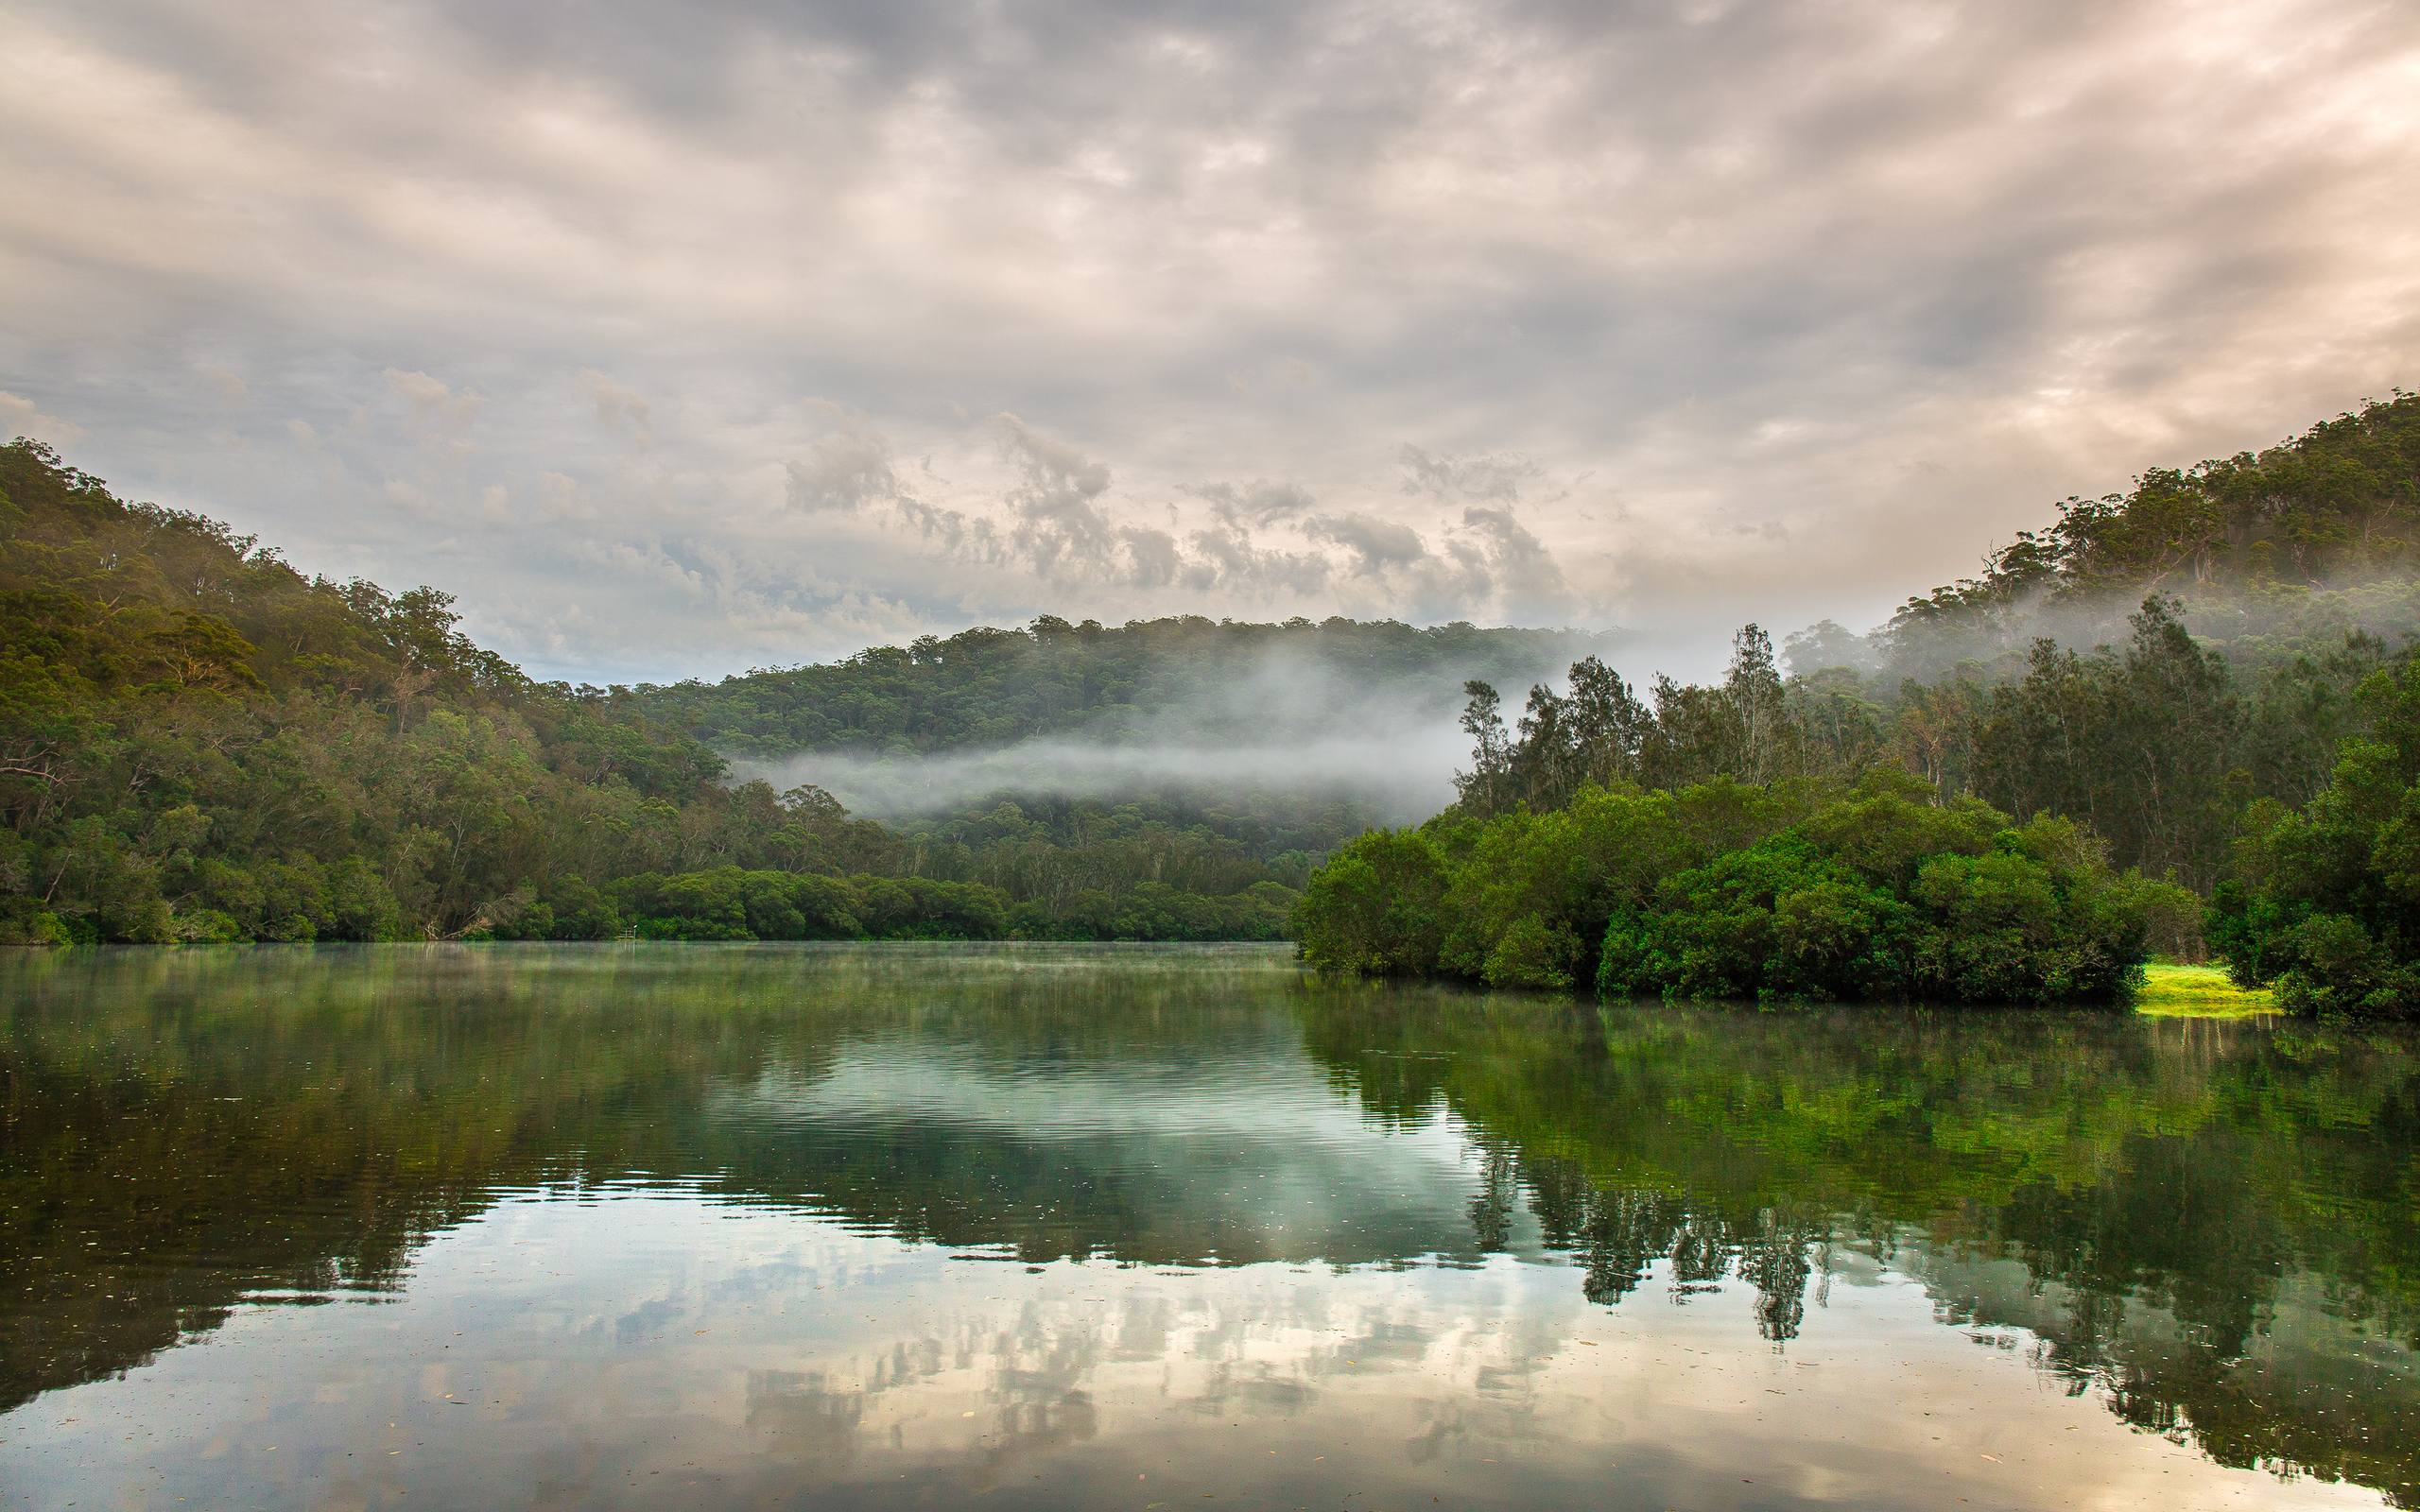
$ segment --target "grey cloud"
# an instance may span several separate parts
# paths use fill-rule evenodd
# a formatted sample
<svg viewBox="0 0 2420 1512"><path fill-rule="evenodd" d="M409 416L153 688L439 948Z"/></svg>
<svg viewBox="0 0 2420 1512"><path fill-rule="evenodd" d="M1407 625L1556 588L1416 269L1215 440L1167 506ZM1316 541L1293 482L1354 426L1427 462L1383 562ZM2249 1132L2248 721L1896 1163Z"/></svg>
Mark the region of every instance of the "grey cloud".
<svg viewBox="0 0 2420 1512"><path fill-rule="evenodd" d="M485 402L479 393L455 391L450 386L424 371L390 369L385 369L383 376L390 392L404 402L410 427L417 434L429 438L454 438L470 429Z"/></svg>
<svg viewBox="0 0 2420 1512"><path fill-rule="evenodd" d="M1519 497L1523 487L1545 476L1543 468L1531 458L1515 455L1438 455L1406 442L1398 453L1403 474L1402 492L1449 501L1508 502Z"/></svg>
<svg viewBox="0 0 2420 1512"><path fill-rule="evenodd" d="M1472 506L1463 511L1462 524L1486 542L1486 558L1500 592L1522 618L1567 614L1578 604L1564 575L1541 539L1519 521L1510 507Z"/></svg>
<svg viewBox="0 0 2420 1512"><path fill-rule="evenodd" d="M904 494L896 502L903 518L926 541L946 555L980 564L998 565L1008 560L1006 548L993 522L953 508L931 505Z"/></svg>
<svg viewBox="0 0 2420 1512"><path fill-rule="evenodd" d="M1196 532L1189 538L1193 555L1185 575L1188 585L1204 592L1228 591L1244 596L1246 602L1311 597L1325 592L1333 576L1330 563L1318 554L1255 544L1247 533L1236 527L1223 525Z"/></svg>
<svg viewBox="0 0 2420 1512"><path fill-rule="evenodd" d="M644 397L616 384L601 372L589 368L579 374L580 387L594 405L598 421L608 430L643 443L650 438L652 421L651 406Z"/></svg>
<svg viewBox="0 0 2420 1512"><path fill-rule="evenodd" d="M1312 492L1299 483L1258 480L1246 484L1224 482L1192 485L1185 490L1208 503L1222 521L1238 527L1255 527L1303 516L1317 507Z"/></svg>
<svg viewBox="0 0 2420 1512"><path fill-rule="evenodd" d="M851 512L872 504L900 501L908 496L896 473L890 443L880 433L859 423L847 423L816 439L806 457L786 463L787 501L795 507L809 511Z"/></svg>
<svg viewBox="0 0 2420 1512"><path fill-rule="evenodd" d="M1366 513L1342 512L1316 516L1305 522L1306 533L1346 548L1355 560L1357 572L1373 575L1391 567L1405 567L1429 557L1428 547L1416 529Z"/></svg>
<svg viewBox="0 0 2420 1512"><path fill-rule="evenodd" d="M43 412L35 401L6 391L0 391L0 431L5 431L11 438L20 436L61 445L76 440L83 435L83 429L70 421Z"/></svg>
<svg viewBox="0 0 2420 1512"><path fill-rule="evenodd" d="M1870 623L2073 492L2100 493L2143 469L2259 445L2400 382L2420 352L2420 9L2365 0L1730 3L1445 0L1415 8L1169 0L823 7L705 0L673 32L640 0L543 6L23 1L0 69L2 422L39 427L121 489L226 515L320 570L445 583L510 654L662 675L839 653L879 626L1162 611L1552 615L1657 622L1720 654L1737 621ZM814 595L665 593L581 621L592 572L552 539L567 522L643 564L674 519L734 563L813 564ZM885 445L870 459L793 397L827 394ZM1359 516L1418 535L1350 541L1313 524Z"/></svg>
<svg viewBox="0 0 2420 1512"><path fill-rule="evenodd" d="M1119 538L1126 551L1135 584L1145 587L1166 587L1178 581L1183 566L1178 540L1170 531L1150 527L1124 527L1119 532Z"/></svg>
<svg viewBox="0 0 2420 1512"><path fill-rule="evenodd" d="M1095 576L1111 569L1124 536L1111 522L1099 501L1113 478L1109 467L1062 440L1038 432L1014 415L1002 415L998 421L1005 451L1017 472L1019 482L1007 500L1018 522L1012 534L1016 545L1044 578Z"/></svg>
<svg viewBox="0 0 2420 1512"><path fill-rule="evenodd" d="M533 491L537 501L537 510L542 519L560 522L579 519L588 512L582 507L579 486L576 481L563 473L548 471L538 474Z"/></svg>

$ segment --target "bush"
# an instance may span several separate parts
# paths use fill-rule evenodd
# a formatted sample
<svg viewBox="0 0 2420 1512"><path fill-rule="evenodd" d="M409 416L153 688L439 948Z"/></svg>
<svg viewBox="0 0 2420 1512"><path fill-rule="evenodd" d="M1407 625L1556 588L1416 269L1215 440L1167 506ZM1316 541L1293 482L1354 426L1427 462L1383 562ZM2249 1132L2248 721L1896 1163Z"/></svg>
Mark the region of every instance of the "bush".
<svg viewBox="0 0 2420 1512"><path fill-rule="evenodd" d="M327 938L361 942L393 940L407 937L399 904L385 878L365 858L348 857L332 869L327 885Z"/></svg>
<svg viewBox="0 0 2420 1512"><path fill-rule="evenodd" d="M1418 831L1371 831L1347 844L1311 878L1296 909L1294 924L1302 958L1320 971L1372 975L1421 975L1435 970L1443 936L1440 908L1445 890L1445 863L1435 846Z"/></svg>
<svg viewBox="0 0 2420 1512"><path fill-rule="evenodd" d="M2247 812L2228 879L2217 890L2204 930L2242 987L2274 986L2279 1003L2292 1012L2363 1017L2420 1016L2420 654L2365 682L2360 699L2375 722L2370 734L2343 742L2329 784L2299 814L2272 801L2256 804Z"/></svg>
<svg viewBox="0 0 2420 1512"><path fill-rule="evenodd" d="M2021 827L1975 799L1938 804L1928 787L1899 773L1880 772L1843 789L1792 782L1761 787L1723 780L1668 792L1584 786L1565 809L1540 816L1518 810L1485 821L1438 820L1417 831L1374 833L1349 846L1312 878L1295 917L1305 959L1324 970L1374 974L1445 974L1495 986L1560 988L1591 982L1606 996L1781 1001L2123 1002L2132 995L2144 957L2145 916L2165 886L2112 872L2099 840L2070 821L2042 818Z"/></svg>
<svg viewBox="0 0 2420 1512"><path fill-rule="evenodd" d="M1971 1003L2129 1002L2146 955L2139 879L2113 875L2088 834L2066 820L2041 820L2018 830L1979 804L1936 811L1903 794L1869 793L1820 810L1790 830L1667 880L1650 903L1623 910L1609 926L1598 985L1606 995L1775 1001L1917 1000Z"/></svg>
<svg viewBox="0 0 2420 1512"><path fill-rule="evenodd" d="M220 910L205 908L175 916L171 921L175 937L183 943L213 944L240 942L245 936L241 926L233 917Z"/></svg>
<svg viewBox="0 0 2420 1512"><path fill-rule="evenodd" d="M13 907L0 907L0 947L61 947L76 943L68 926L54 911L20 904Z"/></svg>

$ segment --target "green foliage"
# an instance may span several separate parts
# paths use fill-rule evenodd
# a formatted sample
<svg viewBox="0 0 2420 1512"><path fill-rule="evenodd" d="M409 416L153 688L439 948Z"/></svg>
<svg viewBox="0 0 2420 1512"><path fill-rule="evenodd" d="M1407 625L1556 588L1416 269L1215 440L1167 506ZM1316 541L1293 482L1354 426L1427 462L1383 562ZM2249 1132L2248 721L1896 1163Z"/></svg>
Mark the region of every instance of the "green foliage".
<svg viewBox="0 0 2420 1512"><path fill-rule="evenodd" d="M2360 693L2373 719L2369 733L2344 742L2330 783L2299 813L2272 801L2253 805L2237 846L2235 875L2219 889L2206 928L2244 986L2274 985L2279 1004L2292 1011L2379 1017L2420 1017L2420 654L2371 678Z"/></svg>
<svg viewBox="0 0 2420 1512"><path fill-rule="evenodd" d="M1045 616L1024 629L983 628L866 651L829 665L761 670L721 680L618 690L611 701L682 729L735 756L811 764L818 752L907 761L940 752L996 749L1043 736L1094 747L1313 742L1336 733L1338 700L1381 699L1392 718L1427 704L1442 720L1461 677L1534 677L1597 639L1576 632L1303 620L1259 625L1184 616L1108 627ZM1293 900L1318 859L1385 816L1371 799L1316 785L1296 794L1178 782L1112 799L1069 799L1018 789L1004 776L1001 792L896 823L908 855L890 866L850 866L994 886L1010 901L1011 931L1038 938L1282 938Z"/></svg>
<svg viewBox="0 0 2420 1512"><path fill-rule="evenodd" d="M1473 765L1460 779L1460 812L1485 821L1454 882L1441 971L1491 984L1556 987L1595 979L1605 990L1691 997L1917 997L1974 1001L2118 1000L2127 996L2144 944L2190 960L2218 946L2247 983L2276 982L2281 1002L2308 1010L2406 1014L2420 996L2412 919L2420 916L2409 714L2381 679L2420 612L2420 396L2397 393L2267 453L2145 475L2130 495L2064 505L2059 524L1994 554L1984 576L1910 601L1885 630L1861 638L1827 623L1789 639L1786 679L1761 629L1745 627L1721 681L1694 687L1658 677L1645 697L1592 658L1572 665L1565 694L1538 685L1512 729L1492 684L1466 684ZM1574 829L1583 805L1657 803L1654 793L1611 798L1624 783L1867 784L1884 771L1913 775L1881 811L1837 808L1744 830L1720 850L1656 855L1650 891L1590 868L1601 850ZM2061 839L2043 819L2002 834L1926 829L1925 811L1950 816L2061 816L2083 826ZM2131 596L2140 606L2118 625L2111 609Z"/></svg>
<svg viewBox="0 0 2420 1512"><path fill-rule="evenodd" d="M1474 735L1473 767L1460 779L1461 809L1487 817L1519 806L1557 811L1586 782L1676 786L1725 777L1754 784L1806 777L1846 782L1888 766L1914 773L1945 799L1971 794L2013 815L2066 814L2090 823L2118 861L2206 893L2223 869L2234 819L2248 795L2307 798L2315 785L2316 749L2362 723L2348 689L2387 655L2382 642L2358 633L2332 649L2270 667L2256 683L2186 630L2174 604L2152 597L2128 620L2125 644L2083 656L2048 639L2035 641L2017 674L1995 682L1909 683L1887 696L1838 668L1783 682L1755 626L1740 632L1730 672L1720 683L1695 688L1658 679L1649 704L1591 658L1571 667L1569 696L1535 687L1516 732L1506 731L1494 688L1473 681L1463 727Z"/></svg>
<svg viewBox="0 0 2420 1512"><path fill-rule="evenodd" d="M1461 676L1516 677L1554 665L1594 639L1579 632L1330 620L1255 624L1181 616L1112 627L1044 616L1024 629L974 628L947 638L921 637L906 647L873 647L836 663L755 671L713 684L698 681L615 691L614 701L737 755L782 758L812 750L912 753L1000 747L1041 734L1120 744L1146 734L1172 710L1203 723L1253 730L1266 713L1264 699L1236 699L1236 692L1280 666L1289 680L1321 679L1358 691L1399 686L1425 699Z"/></svg>
<svg viewBox="0 0 2420 1512"><path fill-rule="evenodd" d="M904 835L849 816L827 793L725 781L725 762L699 739L649 718L648 698L536 682L461 635L444 593L304 577L250 539L196 516L124 503L35 442L0 449L0 943L605 938L629 931L683 938L996 937L1004 934L1155 938L1276 937L1313 851L1363 820L1340 802L1231 813L1156 800L994 812ZM1366 637L1340 621L1325 640L1443 655L1481 635L1382 628ZM1009 694L998 679L980 678L911 719L922 730ZM1107 654L1044 679L1079 704L1115 686ZM917 688L999 632L977 632L938 662L923 647L903 662ZM1111 648L1166 639L1167 626L1106 634ZM1041 626L1007 640L1031 648L1058 633ZM871 710L864 688L831 707ZM891 663L871 652L859 671Z"/></svg>
<svg viewBox="0 0 2420 1512"><path fill-rule="evenodd" d="M2409 579L2420 561L2420 396L2397 391L2390 400L2370 402L2272 450L2144 473L2128 494L2065 501L2057 523L2044 532L2023 531L1988 559L1983 575L1907 601L1882 639L1893 676L1924 675L1995 645L2008 626L2041 604L2081 604L2152 591L2221 597L2233 613L2293 604L2312 593L2386 578Z"/></svg>
<svg viewBox="0 0 2420 1512"><path fill-rule="evenodd" d="M1420 832L1380 830L1353 840L1311 878L1292 920L1304 957L1319 970L1366 975L1422 975L1435 969L1443 930L1444 862L1433 841Z"/></svg>
<svg viewBox="0 0 2420 1512"><path fill-rule="evenodd" d="M2144 474L2131 494L2062 505L2059 524L1993 554L1983 575L1910 601L1886 628L1862 638L1828 622L1788 639L1786 679L1762 630L1745 627L1722 680L1698 687L1657 677L1642 695L1592 658L1572 665L1566 693L1537 685L1512 729L1494 684L1467 685L1474 765L1461 780L1461 807L1480 816L1564 807L1583 782L1674 787L1722 775L1755 783L1804 776L1845 779L1884 765L1919 774L1945 799L1970 793L2013 815L2063 814L2083 820L2109 842L2114 860L2207 894L2224 873L2236 816L2254 797L2304 804L2325 781L2340 741L2361 732L2368 717L2353 692L2420 622L2420 395L2396 394L2263 453Z"/></svg>
<svg viewBox="0 0 2420 1512"><path fill-rule="evenodd" d="M2061 1003L2126 1001L2139 979L2145 927L2134 879L2117 877L2069 821L2050 819L2009 830L2006 817L1971 801L1945 811L1894 792L1828 805L1791 829L1665 880L1651 901L1619 913L1608 926L1598 986L1605 995L1715 999Z"/></svg>
<svg viewBox="0 0 2420 1512"><path fill-rule="evenodd" d="M625 883L741 872L894 882L845 908L865 934L1169 938L1274 937L1302 902L1306 949L1336 967L1557 988L1597 980L1608 924L1652 902L1642 888L1757 846L1883 771L1912 773L1945 813L1971 797L2011 816L2067 815L2106 840L2113 864L2165 880L2127 885L2160 950L2191 957L2203 947L2179 888L2208 894L2238 864L2248 869L2219 914L2227 945L2301 1005L2374 1011L2410 992L2396 841L2350 797L2308 808L2382 706L2354 695L2420 616L2420 396L2397 394L2265 453L2144 476L2129 495L2065 505L2059 524L1995 554L1983 576L1915 600L1874 638L1822 625L1775 647L1750 625L1719 682L1633 686L1591 654L1511 720L1491 679L1529 678L1587 636L1331 620L1253 626L1183 617L1108 627L1054 619L870 650L840 663L632 691L539 684L461 635L446 594L302 576L251 539L199 516L125 503L35 442L0 447L0 933L11 942L601 937L632 929L783 938L838 927L791 898L725 905L642 910ZM926 753L1056 734L1112 744L1164 737L1172 712L1201 730L1271 738L1256 681L1279 666L1322 689L1464 688L1475 756L1452 820L1423 827L1449 900L1416 929L1360 870L1315 879L1317 862L1376 816L1351 799L1157 793L1119 800L1002 799L893 829L851 817L827 793L727 781L721 754ZM1869 885L1864 858L1810 830L1811 862L1765 853L1704 883L1737 936L1670 976L1798 996L1814 981L1901 980L1897 968L1839 959L1853 932L1900 929L1904 907L2003 907L1989 939L2052 940L2009 879L1944 868L1926 904L1913 874ZM2012 980L1980 939L1929 965L1927 980ZM2043 979L2100 981L2092 952L2084 952ZM2393 782L2338 770L2332 793Z"/></svg>
<svg viewBox="0 0 2420 1512"><path fill-rule="evenodd" d="M1443 911L1445 934L1439 962L1445 972L1494 986L1564 988L1594 980L1596 950L1613 913L1645 900L1659 878L1785 824L1802 809L1806 796L1800 788L1762 789L1725 779L1672 792L1584 787L1569 807L1541 816L1519 810L1461 834Z"/></svg>
<svg viewBox="0 0 2420 1512"><path fill-rule="evenodd" d="M1603 995L1778 1001L2125 1002L2141 975L2148 908L2160 887L2111 870L2100 844L2072 821L2045 817L2021 827L1974 799L1941 806L1918 781L1880 771L1847 788L1801 782L1761 786L1722 780L1675 790L1583 787L1567 808L1364 836L1314 876L1296 921L1305 959L1323 971L1371 974L1443 974L1495 986L1561 988L1592 982Z"/></svg>

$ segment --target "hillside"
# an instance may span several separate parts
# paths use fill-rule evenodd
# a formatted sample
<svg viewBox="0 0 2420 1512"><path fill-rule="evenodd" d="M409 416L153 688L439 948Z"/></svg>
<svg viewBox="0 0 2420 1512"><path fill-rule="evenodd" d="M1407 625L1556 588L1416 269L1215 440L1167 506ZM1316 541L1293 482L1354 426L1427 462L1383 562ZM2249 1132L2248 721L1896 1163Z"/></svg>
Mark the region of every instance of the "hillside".
<svg viewBox="0 0 2420 1512"><path fill-rule="evenodd" d="M1337 698L1382 703L1450 723L1461 682L1472 677L1512 681L1547 675L1605 639L1585 632L1330 620L1257 624L1183 616L1108 627L1045 616L1024 629L983 628L865 650L841 662L630 690L627 705L737 757L779 758L812 750L902 756L1005 747L1042 736L1109 745L1145 742L1168 735L1265 738L1334 718Z"/></svg>
<svg viewBox="0 0 2420 1512"><path fill-rule="evenodd" d="M822 791L734 781L721 755L621 696L535 681L460 634L447 595L302 576L255 541L199 516L123 501L38 442L0 447L0 939L33 942L527 936L850 937L863 936L1273 936L1312 858L1302 848L1367 822L1359 812L1227 816L1158 802L989 810L953 830L909 838L848 814Z"/></svg>
<svg viewBox="0 0 2420 1512"><path fill-rule="evenodd" d="M2145 472L2125 493L2061 502L2054 522L1989 553L1979 575L1909 599L1886 626L1862 638L1827 625L1794 640L1791 662L1797 671L1842 664L1879 674L1891 682L1949 676L1963 663L2012 670L2036 637L2048 636L2082 649L2125 638L2125 618L2151 593L2170 598L2192 634L2249 670L2265 670L2363 630L2393 640L2420 625L2420 394L2370 402L2267 450Z"/></svg>
<svg viewBox="0 0 2420 1512"><path fill-rule="evenodd" d="M2021 1001L2123 1000L2147 952L2199 955L2204 901L2217 898L2214 931L2245 986L2279 979L2282 1001L2368 1013L2414 1012L2413 842L2420 790L2420 397L2398 394L2267 453L2144 476L2131 494L2064 508L2058 524L1996 555L1985 576L1916 600L1870 638L1827 626L1790 639L1784 665L1757 626L1741 629L1724 679L1696 687L1659 678L1642 692L1593 658L1575 662L1562 687L1534 687L1516 723L1493 686L1474 681L1463 723L1474 743L1455 804L1420 827L1363 836L1312 876L1296 924L1307 957L1342 971L1676 996Z"/></svg>
<svg viewBox="0 0 2420 1512"><path fill-rule="evenodd" d="M305 939L649 934L714 938L944 935L1163 938L1276 936L1312 871L1348 837L1442 802L1454 753L1433 749L1467 683L1485 692L1463 717L1477 742L1457 815L1557 811L1589 782L1676 789L1711 781L1853 782L1879 767L1911 772L1944 800L1972 796L2018 819L2042 812L2083 820L2125 866L2205 892L2217 883L2248 802L2307 803L2372 717L2355 689L2401 657L2420 618L2420 398L2398 394L2271 451L2146 477L1996 554L1983 576L1917 599L1872 637L1822 627L1775 651L1752 626L1724 681L1633 688L1594 656L1603 639L1569 632L1332 621L1257 625L1178 617L1109 627L1049 618L706 683L602 690L540 683L460 634L446 594L302 576L255 541L201 517L123 501L36 442L0 448L0 937L31 940ZM1566 691L1538 690L1516 720L1492 687L1537 685L1576 655ZM895 823L851 816L855 785Z"/></svg>

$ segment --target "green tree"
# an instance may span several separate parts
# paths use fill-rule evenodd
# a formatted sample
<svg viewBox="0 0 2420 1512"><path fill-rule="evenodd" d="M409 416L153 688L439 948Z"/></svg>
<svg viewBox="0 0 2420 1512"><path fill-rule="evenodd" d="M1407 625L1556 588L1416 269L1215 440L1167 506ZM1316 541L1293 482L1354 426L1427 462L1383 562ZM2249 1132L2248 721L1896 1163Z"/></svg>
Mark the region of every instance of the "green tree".
<svg viewBox="0 0 2420 1512"><path fill-rule="evenodd" d="M2369 733L2344 742L2330 783L2298 813L2272 800L2254 805L2235 851L2233 873L2218 891L2205 932L2246 985L2275 984L2281 1003L2295 1011L2382 1017L2420 1016L2420 656L2409 656L2398 668L2375 673L2360 695L2375 721Z"/></svg>
<svg viewBox="0 0 2420 1512"><path fill-rule="evenodd" d="M1294 926L1304 959L1323 971L1374 975L1420 975L1434 971L1444 930L1438 911L1446 881L1443 857L1428 838L1416 831L1374 831L1347 844L1311 880L1295 913Z"/></svg>

